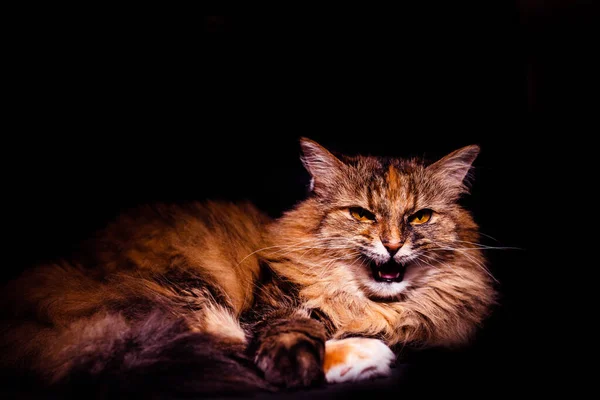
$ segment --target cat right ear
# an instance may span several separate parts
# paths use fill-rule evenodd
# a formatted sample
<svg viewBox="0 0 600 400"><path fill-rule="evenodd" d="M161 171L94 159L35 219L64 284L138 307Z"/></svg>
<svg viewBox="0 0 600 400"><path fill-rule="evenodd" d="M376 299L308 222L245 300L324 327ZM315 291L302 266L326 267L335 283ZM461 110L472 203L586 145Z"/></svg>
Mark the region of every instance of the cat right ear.
<svg viewBox="0 0 600 400"><path fill-rule="evenodd" d="M480 147L476 145L470 145L452 152L428 167L429 170L443 182L445 183L448 189L453 191L458 195L469 191L465 181L468 181L468 175L473 163L480 151Z"/></svg>
<svg viewBox="0 0 600 400"><path fill-rule="evenodd" d="M301 159L305 167L311 176L310 190L317 192L332 186L339 182L339 175L344 166L342 162L330 152L313 140L304 137L299 140L303 154Z"/></svg>

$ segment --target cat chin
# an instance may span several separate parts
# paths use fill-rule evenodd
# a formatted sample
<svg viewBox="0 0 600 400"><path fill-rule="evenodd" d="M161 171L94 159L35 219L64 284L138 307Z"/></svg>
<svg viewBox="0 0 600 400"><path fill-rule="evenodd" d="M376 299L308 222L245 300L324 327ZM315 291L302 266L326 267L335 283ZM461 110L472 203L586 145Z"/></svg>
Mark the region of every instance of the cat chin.
<svg viewBox="0 0 600 400"><path fill-rule="evenodd" d="M364 288L370 297L381 299L394 299L404 292L408 287L411 284L405 280L398 282L378 282L371 279L371 281L364 282Z"/></svg>

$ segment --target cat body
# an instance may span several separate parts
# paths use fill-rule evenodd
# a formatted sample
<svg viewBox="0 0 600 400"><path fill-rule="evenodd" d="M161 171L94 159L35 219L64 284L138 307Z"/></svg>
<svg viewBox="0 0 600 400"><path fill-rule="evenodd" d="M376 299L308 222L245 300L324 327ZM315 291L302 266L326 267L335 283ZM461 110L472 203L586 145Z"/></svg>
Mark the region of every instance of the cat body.
<svg viewBox="0 0 600 400"><path fill-rule="evenodd" d="M212 202L144 207L122 216L97 236L86 256L72 262L38 267L8 285L2 298L3 327L0 345L4 353L0 366L5 370L29 370L48 387L70 388L87 383L112 393L145 386L151 393L225 393L259 389L291 388L388 374L392 355L385 345L450 346L466 344L494 304L495 292L478 243L477 225L457 201L467 190L464 181L479 149L474 145L461 149L430 165L421 161L373 157L337 157L310 139L302 139L303 161L312 178L310 196L279 218L273 221L251 205Z"/></svg>

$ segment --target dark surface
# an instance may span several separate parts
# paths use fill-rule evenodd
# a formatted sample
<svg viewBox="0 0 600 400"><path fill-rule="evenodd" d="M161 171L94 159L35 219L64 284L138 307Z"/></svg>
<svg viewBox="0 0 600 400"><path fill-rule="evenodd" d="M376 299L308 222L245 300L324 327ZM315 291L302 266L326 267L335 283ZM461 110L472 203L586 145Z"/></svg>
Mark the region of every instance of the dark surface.
<svg viewBox="0 0 600 400"><path fill-rule="evenodd" d="M411 10L396 15L355 17L293 16L218 17L199 19L193 27L173 22L164 24L132 14L121 18L69 20L65 25L29 15L14 27L10 100L4 152L5 247L9 262L3 263L3 278L7 280L34 263L69 255L81 240L126 208L148 202L197 200L206 198L249 199L275 217L304 197L308 178L299 161L298 137L306 135L334 151L396 156L424 155L435 159L461 146L476 143L483 149L477 160L472 195L463 200L484 232L483 244L520 250L489 250L490 268L500 283L501 304L470 348L453 352L432 351L411 356L391 379L355 385L347 384L288 396L317 398L411 390L474 393L479 389L510 392L522 382L531 383L531 371L541 367L542 318L547 312L540 293L548 276L556 276L557 262L550 253L539 251L553 225L542 216L551 208L546 185L570 165L563 156L582 133L590 105L587 81L592 71L578 49L585 46L590 17L580 3L494 2L479 7ZM552 137L553 129L563 133Z"/></svg>

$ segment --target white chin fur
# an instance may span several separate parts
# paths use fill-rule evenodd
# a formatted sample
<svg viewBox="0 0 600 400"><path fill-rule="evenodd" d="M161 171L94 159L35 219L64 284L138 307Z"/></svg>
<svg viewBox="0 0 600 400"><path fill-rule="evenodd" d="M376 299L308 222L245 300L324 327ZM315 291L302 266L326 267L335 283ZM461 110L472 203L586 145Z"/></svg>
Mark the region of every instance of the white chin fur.
<svg viewBox="0 0 600 400"><path fill-rule="evenodd" d="M374 295L378 297L394 297L402 293L410 284L404 280L400 282L380 282L374 281L371 277L371 281L365 282L365 287Z"/></svg>

